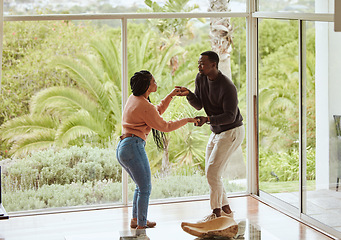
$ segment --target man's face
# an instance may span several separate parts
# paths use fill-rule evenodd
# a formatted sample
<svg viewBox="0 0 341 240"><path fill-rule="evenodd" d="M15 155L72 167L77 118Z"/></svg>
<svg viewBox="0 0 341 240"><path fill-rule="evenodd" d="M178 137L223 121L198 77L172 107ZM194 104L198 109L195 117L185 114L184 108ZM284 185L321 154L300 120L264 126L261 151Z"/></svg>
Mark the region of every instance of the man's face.
<svg viewBox="0 0 341 240"><path fill-rule="evenodd" d="M201 55L199 58L198 63L198 67L200 74L204 75L208 75L210 72L216 68L216 66L215 62L211 62L206 55Z"/></svg>

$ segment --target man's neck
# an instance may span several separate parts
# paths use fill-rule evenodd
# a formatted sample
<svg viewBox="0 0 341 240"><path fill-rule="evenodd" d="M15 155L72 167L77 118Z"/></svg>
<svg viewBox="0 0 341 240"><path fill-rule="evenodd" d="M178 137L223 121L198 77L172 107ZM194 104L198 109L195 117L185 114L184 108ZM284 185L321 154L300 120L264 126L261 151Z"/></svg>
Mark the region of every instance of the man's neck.
<svg viewBox="0 0 341 240"><path fill-rule="evenodd" d="M215 70L217 71L213 71L211 74L207 75L207 78L211 81L215 81L219 73L219 70Z"/></svg>

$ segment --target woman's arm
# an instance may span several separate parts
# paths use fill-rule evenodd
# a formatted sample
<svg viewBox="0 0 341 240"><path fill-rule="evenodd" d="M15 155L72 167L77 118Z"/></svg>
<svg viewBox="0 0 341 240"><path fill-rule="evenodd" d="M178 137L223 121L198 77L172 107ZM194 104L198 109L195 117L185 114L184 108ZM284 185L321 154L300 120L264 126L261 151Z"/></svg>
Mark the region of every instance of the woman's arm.
<svg viewBox="0 0 341 240"><path fill-rule="evenodd" d="M185 118L172 121L165 121L158 112L155 107L151 107L146 110L143 115L143 118L146 124L150 127L157 130L164 132L170 132L175 130L181 127L190 122L192 122L197 125L198 120L194 118Z"/></svg>
<svg viewBox="0 0 341 240"><path fill-rule="evenodd" d="M156 108L160 115L161 115L165 112L174 96L178 96L176 95L180 94L180 90L179 88L175 88L162 100L161 101L156 107Z"/></svg>

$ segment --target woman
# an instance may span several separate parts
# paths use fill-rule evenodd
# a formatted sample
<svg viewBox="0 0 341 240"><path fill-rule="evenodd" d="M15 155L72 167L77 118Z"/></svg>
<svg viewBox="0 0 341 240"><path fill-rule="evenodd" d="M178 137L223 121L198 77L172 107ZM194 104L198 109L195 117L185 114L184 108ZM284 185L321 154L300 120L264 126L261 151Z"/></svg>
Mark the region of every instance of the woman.
<svg viewBox="0 0 341 240"><path fill-rule="evenodd" d="M163 99L159 105L155 106L149 102L149 94L157 91L157 85L155 80L151 73L147 71L136 72L132 78L131 76L130 82L132 93L129 97L125 106L122 119L122 134L116 152L117 159L122 166L128 173L136 184L136 188L134 193L131 226L132 228L143 229L149 227L154 227L156 223L147 220L147 216L150 192L151 192L151 173L149 163L145 149L146 138L152 129L154 140L159 148L163 148L163 132L169 132L177 129L190 122L197 123L196 118L186 118L174 121L165 121L160 115L164 113L173 97L180 93L180 89L175 88Z"/></svg>

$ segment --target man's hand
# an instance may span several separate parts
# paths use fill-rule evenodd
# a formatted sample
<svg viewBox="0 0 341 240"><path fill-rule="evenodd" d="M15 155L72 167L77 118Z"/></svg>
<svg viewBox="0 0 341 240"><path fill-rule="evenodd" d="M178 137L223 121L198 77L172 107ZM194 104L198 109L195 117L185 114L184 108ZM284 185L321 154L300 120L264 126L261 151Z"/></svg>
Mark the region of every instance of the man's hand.
<svg viewBox="0 0 341 240"><path fill-rule="evenodd" d="M194 125L200 127L206 123L209 122L209 118L207 117L202 116L198 116L194 118L198 119L198 122Z"/></svg>
<svg viewBox="0 0 341 240"><path fill-rule="evenodd" d="M181 91L180 89L175 87L170 93L169 95L173 98L175 96L180 96L178 95L182 92Z"/></svg>
<svg viewBox="0 0 341 240"><path fill-rule="evenodd" d="M176 86L174 87L180 90L180 93L176 96L187 96L189 93L189 89L185 87L180 86Z"/></svg>

